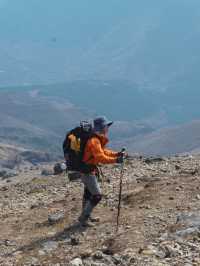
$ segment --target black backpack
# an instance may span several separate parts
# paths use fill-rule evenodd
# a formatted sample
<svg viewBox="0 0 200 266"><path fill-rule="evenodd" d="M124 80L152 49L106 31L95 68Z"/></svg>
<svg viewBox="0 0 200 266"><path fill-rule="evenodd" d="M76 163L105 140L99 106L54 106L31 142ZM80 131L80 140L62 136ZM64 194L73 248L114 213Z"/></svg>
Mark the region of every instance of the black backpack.
<svg viewBox="0 0 200 266"><path fill-rule="evenodd" d="M73 129L69 132L67 134L65 139L63 143L63 149L64 155L66 159L67 170L74 171L79 171L84 173L88 173L95 169L95 166L90 165L83 162L83 159L85 147L89 139L95 135L92 131L92 125L89 123L84 121L82 122L81 122L80 126Z"/></svg>

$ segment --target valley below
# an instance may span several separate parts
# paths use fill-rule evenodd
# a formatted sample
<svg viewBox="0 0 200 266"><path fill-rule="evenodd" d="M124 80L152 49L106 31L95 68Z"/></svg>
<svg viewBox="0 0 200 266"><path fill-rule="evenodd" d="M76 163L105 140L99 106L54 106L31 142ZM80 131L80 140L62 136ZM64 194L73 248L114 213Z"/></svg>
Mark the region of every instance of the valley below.
<svg viewBox="0 0 200 266"><path fill-rule="evenodd" d="M29 149L48 153L55 157L62 158L62 146L66 133L79 124L81 120L87 120L92 121L96 116L105 115L114 121L109 133L110 145L117 150L121 150L125 146L130 154L137 154L150 156L165 155L163 156L190 153L197 153L200 149L200 122L199 117L187 120L182 122L171 123L169 114L164 110L160 112L156 108L155 113L152 108L152 104L146 104L147 100L155 97L151 94L144 95L137 92L133 103L131 103L131 98L134 94L134 89L131 95L131 88L124 97L118 88L112 90L114 84L109 85L111 92L106 98L101 96L101 82L96 81L92 83L78 83L60 86L28 87L0 89L0 142ZM152 112L147 117L148 109ZM81 95L77 95L80 88ZM89 89L84 89L87 84ZM111 94L116 95L113 99Z"/></svg>

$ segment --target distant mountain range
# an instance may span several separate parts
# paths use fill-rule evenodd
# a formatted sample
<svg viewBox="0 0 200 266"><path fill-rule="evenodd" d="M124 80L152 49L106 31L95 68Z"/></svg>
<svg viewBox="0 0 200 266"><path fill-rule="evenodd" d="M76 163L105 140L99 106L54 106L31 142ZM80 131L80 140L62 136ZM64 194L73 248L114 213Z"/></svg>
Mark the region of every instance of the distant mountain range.
<svg viewBox="0 0 200 266"><path fill-rule="evenodd" d="M31 90L26 92L0 92L0 119L1 123L0 128L0 142L20 145L27 148L37 149L56 153L57 154L62 154L62 143L65 137L66 132L72 128L78 125L81 120L91 120L97 115L91 110L87 110L74 105L65 99L60 98L56 96L41 96L37 90ZM148 123L126 122L119 122L121 121L115 123L112 130L112 138L117 140L123 137L128 137L145 134L153 131L153 128L148 125Z"/></svg>
<svg viewBox="0 0 200 266"><path fill-rule="evenodd" d="M200 117L200 110L199 106L200 92L198 87L192 87L189 89L176 88L173 90L160 91L152 90L144 90L142 89L132 82L118 79L114 80L81 80L68 82L61 84L39 85L7 87L0 87L0 92L37 92L38 97L60 98L58 102L69 102L78 107L83 109L92 111L95 114L105 114L115 120L148 123L150 127L156 128L160 128L164 126L173 126L179 124L188 123L193 120L198 120Z"/></svg>
<svg viewBox="0 0 200 266"><path fill-rule="evenodd" d="M84 118L88 117L88 112L78 108L66 101L58 100L45 97L39 97L34 92L20 93L8 93L0 93L0 119L1 123L0 128L0 138L3 142L16 143L31 148L48 150L54 152L59 152L59 146L61 148L61 143L64 137L64 135L67 129L75 125L75 121L78 121Z"/></svg>
<svg viewBox="0 0 200 266"><path fill-rule="evenodd" d="M73 104L62 97L50 95L50 90L48 90L49 95L44 96L45 90L41 92L36 90L18 91L6 91L0 92L0 142L20 146L26 148L48 152L57 156L62 156L62 145L66 132L73 127L79 124L79 120L92 119L98 114L92 110L81 108L77 105ZM165 127L164 118L160 117L163 122L163 126L158 117L153 117L146 120L120 121L115 121L110 131L111 146L118 150L125 145L131 153L135 153L151 155L166 155L179 153L192 152L198 153L200 150L200 120L177 126L169 127Z"/></svg>
<svg viewBox="0 0 200 266"><path fill-rule="evenodd" d="M124 139L120 141L113 143L115 147L122 145L126 146L131 152L135 153L147 155L171 155L189 153L200 153L200 119L183 125L170 128L165 128L158 130L154 132L141 137L141 136L130 138Z"/></svg>

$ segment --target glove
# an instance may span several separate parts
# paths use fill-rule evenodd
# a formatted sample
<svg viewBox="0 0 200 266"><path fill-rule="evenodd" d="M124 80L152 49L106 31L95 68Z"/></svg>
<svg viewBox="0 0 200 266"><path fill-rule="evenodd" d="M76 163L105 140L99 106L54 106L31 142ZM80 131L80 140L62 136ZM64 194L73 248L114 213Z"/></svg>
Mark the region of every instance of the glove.
<svg viewBox="0 0 200 266"><path fill-rule="evenodd" d="M117 163L122 164L124 161L124 156L122 155L120 156L118 156L116 162Z"/></svg>

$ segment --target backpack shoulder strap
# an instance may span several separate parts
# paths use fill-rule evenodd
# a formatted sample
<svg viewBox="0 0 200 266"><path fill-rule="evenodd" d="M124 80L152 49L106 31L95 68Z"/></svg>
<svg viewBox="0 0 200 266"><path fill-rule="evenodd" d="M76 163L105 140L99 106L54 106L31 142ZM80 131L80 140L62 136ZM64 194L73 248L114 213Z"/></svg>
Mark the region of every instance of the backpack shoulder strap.
<svg viewBox="0 0 200 266"><path fill-rule="evenodd" d="M70 148L70 140L69 136L73 134L73 135L78 136L80 133L80 127L77 127L67 132L66 135L65 139L63 143L63 148L64 154L67 153L67 152Z"/></svg>

